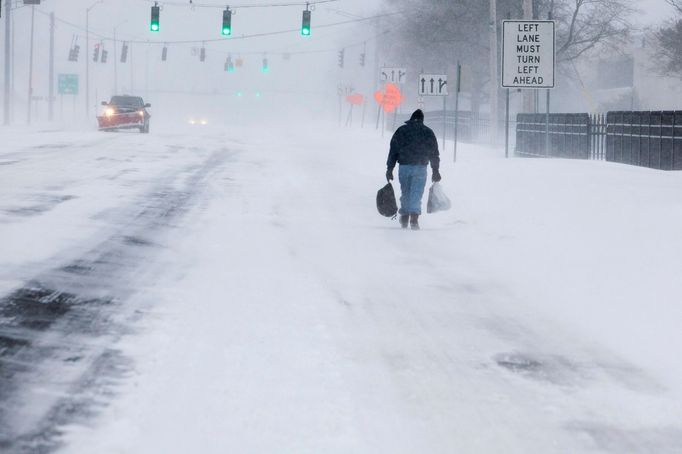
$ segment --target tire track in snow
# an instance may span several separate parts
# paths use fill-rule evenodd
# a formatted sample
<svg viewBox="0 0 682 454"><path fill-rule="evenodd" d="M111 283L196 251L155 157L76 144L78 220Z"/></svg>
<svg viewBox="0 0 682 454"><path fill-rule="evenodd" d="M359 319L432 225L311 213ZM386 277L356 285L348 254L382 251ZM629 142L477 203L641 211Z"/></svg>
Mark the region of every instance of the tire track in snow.
<svg viewBox="0 0 682 454"><path fill-rule="evenodd" d="M125 220L121 229L84 255L62 266L37 276L20 288L0 300L0 450L36 453L51 452L60 446L60 436L65 425L75 421L85 421L115 393L116 383L130 373L133 364L116 349L115 342L128 332L143 312L129 302L135 291L135 283L157 245L157 240L164 230L173 227L200 199L202 192L212 175L224 166L231 154L220 148L198 164L183 169L163 181L138 204L111 217Z"/></svg>

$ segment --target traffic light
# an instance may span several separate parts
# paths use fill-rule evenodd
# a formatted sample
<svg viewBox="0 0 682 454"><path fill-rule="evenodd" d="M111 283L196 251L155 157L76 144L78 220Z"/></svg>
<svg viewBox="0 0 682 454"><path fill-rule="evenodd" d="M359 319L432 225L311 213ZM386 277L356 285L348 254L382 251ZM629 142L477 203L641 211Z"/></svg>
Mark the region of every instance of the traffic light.
<svg viewBox="0 0 682 454"><path fill-rule="evenodd" d="M100 48L100 44L96 44L94 47L93 54L93 62L97 62L99 59Z"/></svg>
<svg viewBox="0 0 682 454"><path fill-rule="evenodd" d="M344 66L345 54L345 50L343 49L338 52L338 66L341 68L345 67Z"/></svg>
<svg viewBox="0 0 682 454"><path fill-rule="evenodd" d="M225 63L224 67L226 72L233 72L235 71L235 67L232 61L232 60L231 56L228 56Z"/></svg>
<svg viewBox="0 0 682 454"><path fill-rule="evenodd" d="M231 25L232 19L232 11L231 11L228 6L223 12L222 33L222 35L226 36L230 36L232 33L232 29Z"/></svg>
<svg viewBox="0 0 682 454"><path fill-rule="evenodd" d="M162 50L162 60L163 62L167 61L167 58L168 50L166 46L164 46Z"/></svg>
<svg viewBox="0 0 682 454"><path fill-rule="evenodd" d="M302 17L302 21L301 34L304 36L310 36L311 34L311 11L309 10L304 10L303 13Z"/></svg>
<svg viewBox="0 0 682 454"><path fill-rule="evenodd" d="M126 63L127 59L128 49L128 43L123 43L121 53L121 60L120 58L121 63Z"/></svg>
<svg viewBox="0 0 682 454"><path fill-rule="evenodd" d="M158 32L160 29L160 8L157 3L155 5L151 7L151 17L150 30L153 32Z"/></svg>
<svg viewBox="0 0 682 454"><path fill-rule="evenodd" d="M363 52L364 53L360 54L360 65L361 67L365 67L366 61L366 54Z"/></svg>
<svg viewBox="0 0 682 454"><path fill-rule="evenodd" d="M69 52L69 56L68 60L73 62L77 62L79 57L80 46L76 44L73 47Z"/></svg>
<svg viewBox="0 0 682 454"><path fill-rule="evenodd" d="M264 73L270 72L269 71L269 65L268 60L267 58L263 58L262 63L262 67L261 71Z"/></svg>
<svg viewBox="0 0 682 454"><path fill-rule="evenodd" d="M101 57L101 63L107 63L108 55L108 51L106 50L102 50Z"/></svg>
<svg viewBox="0 0 682 454"><path fill-rule="evenodd" d="M206 57L206 52L204 47L202 47L200 51L200 61L203 62L205 61Z"/></svg>

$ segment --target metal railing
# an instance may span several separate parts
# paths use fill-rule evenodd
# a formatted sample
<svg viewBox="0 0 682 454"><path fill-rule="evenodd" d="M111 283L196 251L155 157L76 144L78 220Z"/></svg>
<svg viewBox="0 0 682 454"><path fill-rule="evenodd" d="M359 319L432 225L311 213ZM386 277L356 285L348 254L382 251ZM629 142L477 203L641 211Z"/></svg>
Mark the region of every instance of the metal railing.
<svg viewBox="0 0 682 454"><path fill-rule="evenodd" d="M606 161L635 165L663 170L682 170L682 111L613 111L606 115L607 130L606 135Z"/></svg>

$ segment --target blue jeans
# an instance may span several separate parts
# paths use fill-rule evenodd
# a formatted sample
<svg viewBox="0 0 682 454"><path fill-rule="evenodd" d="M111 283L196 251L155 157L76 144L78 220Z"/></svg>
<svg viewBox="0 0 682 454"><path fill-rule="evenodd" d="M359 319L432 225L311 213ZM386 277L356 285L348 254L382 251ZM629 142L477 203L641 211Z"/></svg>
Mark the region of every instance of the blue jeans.
<svg viewBox="0 0 682 454"><path fill-rule="evenodd" d="M399 213L404 215L411 214L421 215L421 210L422 200L427 178L427 165L399 165L399 178L401 189L401 198L400 196L401 207Z"/></svg>

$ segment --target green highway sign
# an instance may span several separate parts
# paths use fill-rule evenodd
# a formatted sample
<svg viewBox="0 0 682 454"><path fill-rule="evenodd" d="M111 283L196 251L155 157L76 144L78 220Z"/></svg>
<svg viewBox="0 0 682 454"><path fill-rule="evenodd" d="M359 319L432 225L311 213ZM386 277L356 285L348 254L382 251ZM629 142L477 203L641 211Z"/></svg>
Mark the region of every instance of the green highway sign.
<svg viewBox="0 0 682 454"><path fill-rule="evenodd" d="M58 93L61 95L78 95L78 74L58 74Z"/></svg>

